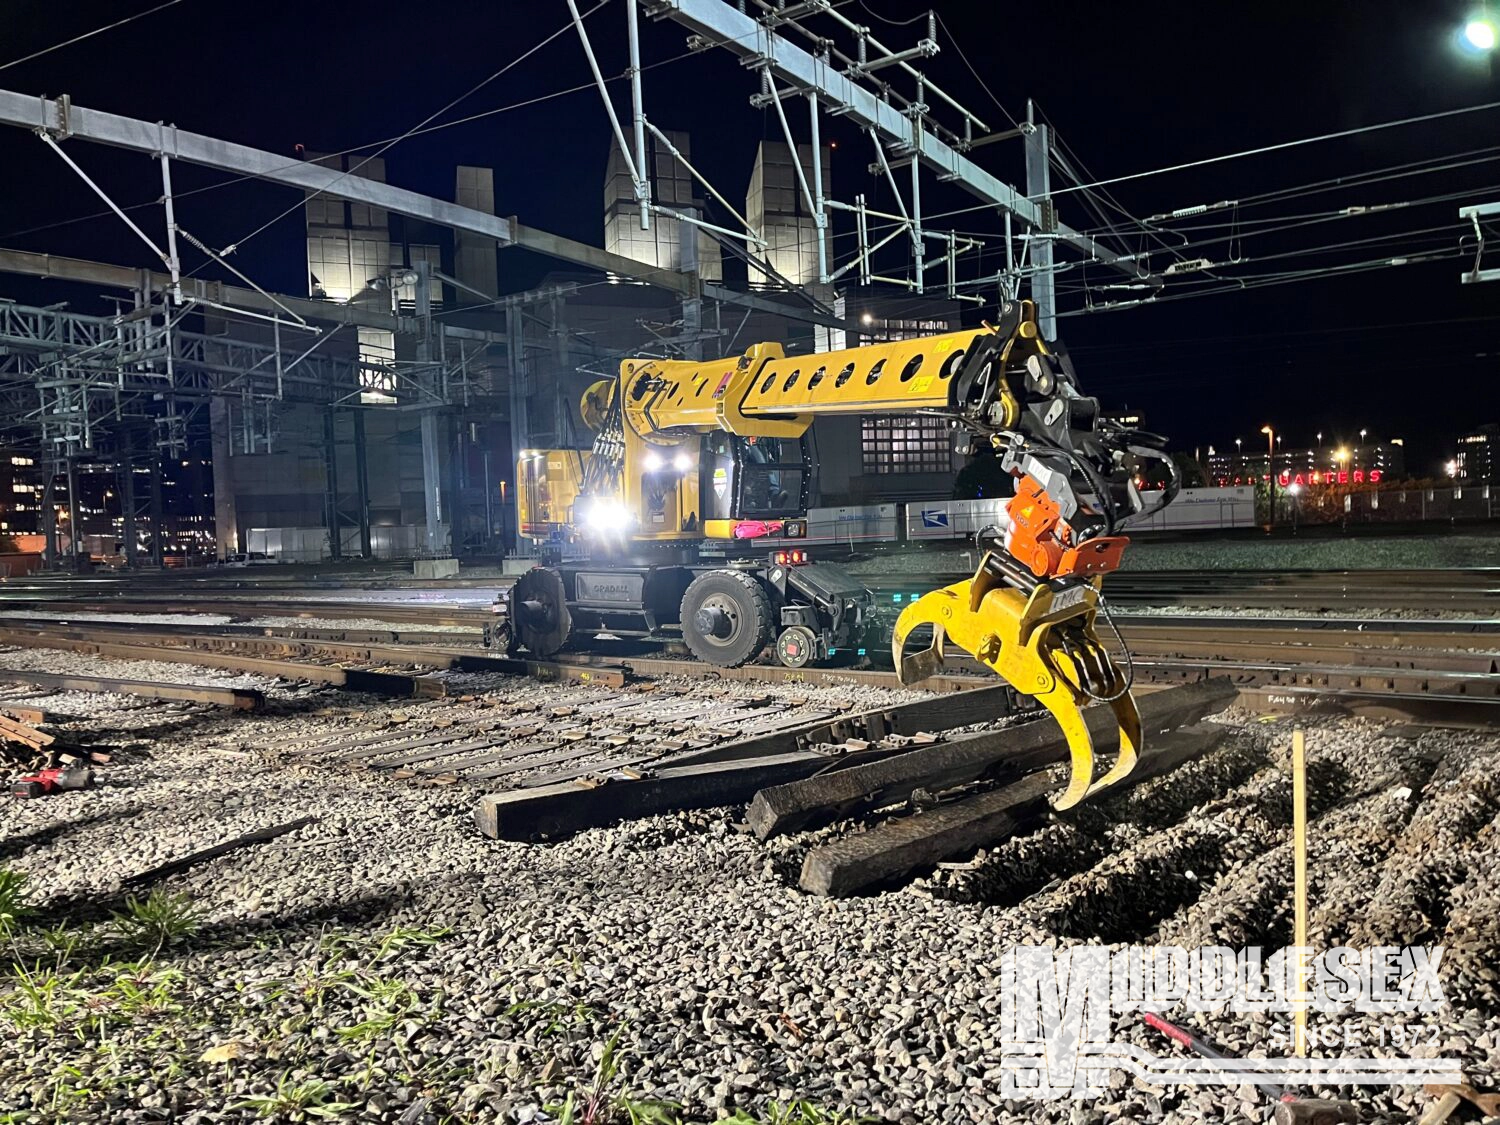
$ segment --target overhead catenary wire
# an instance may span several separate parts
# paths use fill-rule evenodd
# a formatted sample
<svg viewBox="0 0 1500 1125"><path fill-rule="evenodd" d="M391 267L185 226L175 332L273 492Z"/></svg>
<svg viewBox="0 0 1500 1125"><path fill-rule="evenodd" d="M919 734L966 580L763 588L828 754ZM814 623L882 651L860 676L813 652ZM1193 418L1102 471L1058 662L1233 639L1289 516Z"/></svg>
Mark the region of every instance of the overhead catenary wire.
<svg viewBox="0 0 1500 1125"><path fill-rule="evenodd" d="M1496 101L1373 124L1348 129L1175 164L1152 170L1122 175L1056 190L1053 195L1063 194L1142 179L1222 162L1365 134L1386 129L1425 123L1471 113L1500 109L1500 101Z"/></svg>
<svg viewBox="0 0 1500 1125"><path fill-rule="evenodd" d="M437 124L431 124L388 137L363 143L326 154L325 158L334 159L386 145L399 140L426 135L526 108L565 96L596 88L592 80L544 94L534 96ZM12 239L114 215L112 210L105 209L80 216L0 234L0 241ZM258 179L264 174L245 173L215 183L175 193L174 199L183 199ZM645 72L692 57L698 52L688 50L643 66L641 70ZM121 206L127 213L160 205L160 196L152 199ZM305 162L298 157L270 170L274 172L288 169ZM606 77L606 82L624 81L628 76L621 74ZM585 18L595 10L590 9Z"/></svg>
<svg viewBox="0 0 1500 1125"><path fill-rule="evenodd" d="M0 64L0 71L6 70L52 53L119 27L126 25L182 2L182 0L167 0L151 8L117 20L66 40L5 63Z"/></svg>
<svg viewBox="0 0 1500 1125"><path fill-rule="evenodd" d="M331 187L346 177L353 175L393 147L436 119L564 34L575 25L570 20L558 29L429 115L416 125L384 143L373 153L363 159L360 163L337 176L327 187ZM326 187L316 190L237 240L222 252L228 254L326 191ZM607 4L609 0L601 0L579 18L586 19Z"/></svg>

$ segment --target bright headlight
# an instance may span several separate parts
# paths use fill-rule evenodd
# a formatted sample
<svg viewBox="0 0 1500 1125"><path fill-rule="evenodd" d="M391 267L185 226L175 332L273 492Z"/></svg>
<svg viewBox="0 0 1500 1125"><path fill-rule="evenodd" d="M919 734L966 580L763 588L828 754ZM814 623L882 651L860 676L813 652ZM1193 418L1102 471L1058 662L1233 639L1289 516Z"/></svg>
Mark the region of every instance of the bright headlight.
<svg viewBox="0 0 1500 1125"><path fill-rule="evenodd" d="M663 465L663 460L660 455L653 451L647 453L644 458L644 466L647 472L654 472L660 470Z"/></svg>
<svg viewBox="0 0 1500 1125"><path fill-rule="evenodd" d="M687 472L692 466L692 458L686 453L680 452L675 456L673 464L676 471L681 472Z"/></svg>
<svg viewBox="0 0 1500 1125"><path fill-rule="evenodd" d="M618 500L598 498L586 510L584 518L587 525L595 531L608 532L620 531L626 528L629 522L628 513L624 505Z"/></svg>

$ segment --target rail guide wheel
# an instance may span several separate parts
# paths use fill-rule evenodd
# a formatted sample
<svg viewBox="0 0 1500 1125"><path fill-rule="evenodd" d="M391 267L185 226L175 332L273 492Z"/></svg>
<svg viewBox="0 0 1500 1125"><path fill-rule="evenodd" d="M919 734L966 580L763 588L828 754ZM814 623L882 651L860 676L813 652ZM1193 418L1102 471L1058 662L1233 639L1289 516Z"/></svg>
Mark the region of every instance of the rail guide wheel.
<svg viewBox="0 0 1500 1125"><path fill-rule="evenodd" d="M536 567L520 576L512 589L510 603L514 641L538 658L547 658L561 650L568 642L573 627L561 573L551 568Z"/></svg>
<svg viewBox="0 0 1500 1125"><path fill-rule="evenodd" d="M793 625L785 629L778 637L776 643L776 655L781 664L789 668L803 668L817 655L818 639L811 629L801 625Z"/></svg>
<svg viewBox="0 0 1500 1125"><path fill-rule="evenodd" d="M699 575L688 587L681 602L680 619L684 639L696 658L721 667L737 667L755 659L770 641L773 629L771 605L765 590L753 577L733 570L715 570Z"/></svg>

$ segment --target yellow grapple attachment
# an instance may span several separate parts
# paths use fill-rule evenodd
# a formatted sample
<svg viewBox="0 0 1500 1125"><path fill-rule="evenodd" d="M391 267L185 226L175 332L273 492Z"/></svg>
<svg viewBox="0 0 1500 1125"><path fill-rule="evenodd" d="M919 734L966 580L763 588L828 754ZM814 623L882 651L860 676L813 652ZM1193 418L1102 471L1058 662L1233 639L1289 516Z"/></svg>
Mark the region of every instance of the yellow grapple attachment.
<svg viewBox="0 0 1500 1125"><path fill-rule="evenodd" d="M1142 744L1141 723L1135 701L1125 689L1121 674L1094 632L1099 605L1098 579L1071 583L1059 591L1043 581L1028 595L1008 584L990 568L987 555L973 578L924 595L901 612L893 633L893 656L902 683L916 683L942 667L945 642L950 641L996 672L1019 692L1037 698L1055 718L1066 737L1071 757L1071 780L1054 807L1064 810L1130 774ZM1118 725L1119 749L1115 764L1101 777L1094 781L1094 745L1081 709L1090 701L1089 691L1108 702ZM904 651L906 640L918 625L931 624L933 636L931 647L908 655Z"/></svg>

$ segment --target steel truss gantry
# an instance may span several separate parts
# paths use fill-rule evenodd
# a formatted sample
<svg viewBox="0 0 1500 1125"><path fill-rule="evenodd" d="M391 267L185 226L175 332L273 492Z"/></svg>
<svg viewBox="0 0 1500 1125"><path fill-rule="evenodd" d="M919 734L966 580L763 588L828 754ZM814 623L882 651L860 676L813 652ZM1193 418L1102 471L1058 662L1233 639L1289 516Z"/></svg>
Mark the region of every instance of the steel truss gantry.
<svg viewBox="0 0 1500 1125"><path fill-rule="evenodd" d="M1459 212L1460 221L1467 221L1472 224L1472 229L1475 240L1475 256L1472 268L1463 274L1461 280L1465 284L1500 281L1500 267L1481 268L1486 245L1486 233L1482 220L1500 218L1500 201L1462 207Z"/></svg>
<svg viewBox="0 0 1500 1125"><path fill-rule="evenodd" d="M817 229L817 281L826 286L854 270L861 281L891 283L917 293L933 292L931 277L941 274L940 291L951 300L984 300L960 290L984 282L1012 296L1020 279L1030 278L1045 332L1055 336L1054 246L1065 246L1136 280L1152 280L1148 269L1058 220L1045 173L1051 152L1046 128L1027 121L1011 132L995 133L912 64L938 53L935 20L929 15L927 35L910 48L893 52L829 0L743 0L737 6L721 0L626 0L633 144L613 108L576 3L568 2L640 208L641 226L648 229L650 215L667 215L752 246L765 246L764 233L754 229L689 162L683 166L737 221L740 229L728 229L681 210L652 203L646 164L645 132L666 139L645 116L637 14L674 21L691 30L690 48L725 47L759 75L761 87L751 104L773 109L790 151L800 193ZM955 183L1005 218L1007 267L992 276L959 284L958 261L980 244L955 232L924 228L922 170L941 183ZM874 211L860 195L850 204L825 195L820 154L820 117L825 114L848 119L871 136L877 160L870 166L892 187L897 213ZM966 154L978 146L1017 136L1026 140L1028 189L1025 195L974 163ZM853 213L859 246L851 260L836 268L826 250L831 210ZM902 236L911 244L910 277L881 276L871 271L870 256ZM810 170L803 167L786 108L792 101L805 101L813 152ZM816 16L828 16L855 39L855 54L847 54L803 22ZM947 128L933 117L928 99L937 99L960 116L960 129ZM894 70L915 81L914 97L903 97L885 79ZM1013 220L1023 227L1025 252L1017 256L1011 238ZM871 218L894 224L890 234L871 240ZM813 45L808 51L777 32L789 28ZM903 194L894 171L909 168L909 184Z"/></svg>
<svg viewBox="0 0 1500 1125"><path fill-rule="evenodd" d="M332 406L355 405L362 393L381 391L411 408L466 402L485 380L482 341L425 362L382 364L316 349L337 335L338 329L313 339L259 341L182 330L179 319L143 305L140 315L102 317L0 301L0 405L7 428L24 427L41 431L42 444L60 455L79 456L93 448L93 432L101 419L143 413L145 401L177 400L188 406L219 395L247 403L296 402Z"/></svg>

